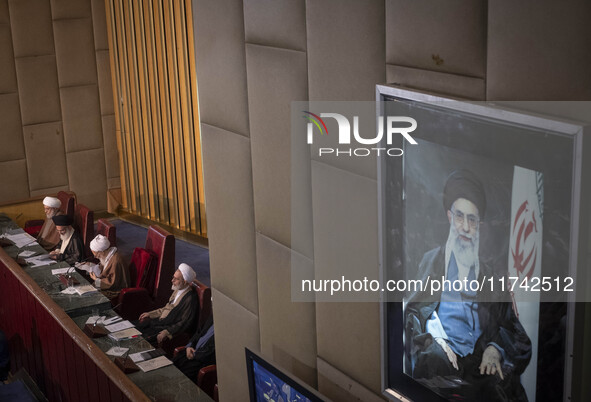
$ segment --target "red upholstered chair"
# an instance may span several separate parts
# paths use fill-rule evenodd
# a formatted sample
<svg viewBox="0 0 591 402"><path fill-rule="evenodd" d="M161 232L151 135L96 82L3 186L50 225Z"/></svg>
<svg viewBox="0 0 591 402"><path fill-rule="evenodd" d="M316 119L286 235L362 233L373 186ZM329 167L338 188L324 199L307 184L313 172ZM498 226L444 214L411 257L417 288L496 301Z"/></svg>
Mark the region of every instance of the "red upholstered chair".
<svg viewBox="0 0 591 402"><path fill-rule="evenodd" d="M175 239L173 235L158 226L150 226L148 232L146 242L144 248L155 255L157 260L155 265L155 269L149 271L151 279L153 274L153 280L147 280L146 287L137 287L123 289L119 295L116 311L124 318L130 320L138 319L141 313L162 307L166 304L172 293L171 284L171 280L175 270L174 264L175 254ZM135 285L139 284L136 277Z"/></svg>
<svg viewBox="0 0 591 402"><path fill-rule="evenodd" d="M219 395L218 386L217 382L214 386L214 393L213 398L215 402L219 402Z"/></svg>
<svg viewBox="0 0 591 402"><path fill-rule="evenodd" d="M69 215L70 217L75 218L76 194L73 192L58 191L57 197L61 202L60 211L65 214Z"/></svg>
<svg viewBox="0 0 591 402"><path fill-rule="evenodd" d="M78 231L83 243L85 247L85 253L86 257L92 256L90 248L90 243L94 237L94 213L81 203L75 206L74 226Z"/></svg>
<svg viewBox="0 0 591 402"><path fill-rule="evenodd" d="M217 401L215 390L214 388L217 386L217 370L216 365L210 365L200 369L197 379L197 386L213 399Z"/></svg>
<svg viewBox="0 0 591 402"><path fill-rule="evenodd" d="M194 334L196 330L200 330L208 319L212 314L211 289L199 281L195 279L191 284L192 290L197 293L199 305L197 321L196 325L192 325L189 332L183 332L172 337L172 339L165 338L159 345L166 353L169 356L174 355L173 351L181 345L186 345Z"/></svg>
<svg viewBox="0 0 591 402"><path fill-rule="evenodd" d="M116 227L112 224L106 220L101 218L97 222L97 234L101 234L105 236L109 241L111 246L114 247L116 246Z"/></svg>

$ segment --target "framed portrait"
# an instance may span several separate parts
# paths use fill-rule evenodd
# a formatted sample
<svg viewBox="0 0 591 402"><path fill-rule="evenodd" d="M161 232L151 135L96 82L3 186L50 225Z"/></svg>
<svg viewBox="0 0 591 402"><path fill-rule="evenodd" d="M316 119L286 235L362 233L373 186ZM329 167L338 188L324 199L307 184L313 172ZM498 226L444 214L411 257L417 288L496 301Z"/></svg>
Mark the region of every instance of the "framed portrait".
<svg viewBox="0 0 591 402"><path fill-rule="evenodd" d="M576 293L577 268L584 264L580 244L586 244L578 224L581 216L583 135L584 126L483 103L458 101L391 86L377 86L378 116L401 116L413 118L418 124L411 134L416 144L401 136L391 138L391 145L403 150L402 157L378 157L378 195L381 283L385 290L381 304L382 354L382 382L384 394L394 400L440 401L499 400L567 400L571 395L572 359Z"/></svg>

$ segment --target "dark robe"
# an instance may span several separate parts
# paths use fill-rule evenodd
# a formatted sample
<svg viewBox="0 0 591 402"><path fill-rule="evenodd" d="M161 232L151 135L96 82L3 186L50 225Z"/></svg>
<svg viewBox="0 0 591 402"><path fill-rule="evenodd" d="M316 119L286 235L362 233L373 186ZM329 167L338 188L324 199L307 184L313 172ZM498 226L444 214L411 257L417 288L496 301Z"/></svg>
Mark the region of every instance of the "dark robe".
<svg viewBox="0 0 591 402"><path fill-rule="evenodd" d="M197 349L195 351L193 359L188 359L185 350L175 356L173 362L184 374L194 382L196 382L198 373L200 369L216 362L215 355L215 343L214 336L211 336L208 340ZM206 334L211 326L213 326L213 316L210 317L203 326L203 328L197 331L186 346L189 347L195 348L200 338Z"/></svg>
<svg viewBox="0 0 591 402"><path fill-rule="evenodd" d="M413 377L430 378L440 376L449 378L455 376L460 377L466 382L460 390L454 388L451 392L464 395L468 400L474 399L495 401L514 400L521 401L527 399L519 378L527 366L531 357L531 342L513 310L509 295L497 289L494 294L485 290L479 294L478 315L482 333L476 342L472 354L458 360L463 364L459 371L454 369L441 348L426 330L426 323L434 311L438 309L440 292L430 301L419 301L417 294L411 296L405 310L405 339L412 340L405 345L407 357L415 363ZM439 247L426 253L419 266L419 278L426 282L428 277L439 280L445 276L445 247ZM480 375L478 370L484 350L492 343L499 346L505 351L501 363L505 380L501 381L498 375ZM493 277L494 284L499 284L499 278L488 265L480 262L479 275L478 279ZM445 389L439 389L440 393L445 393Z"/></svg>
<svg viewBox="0 0 591 402"><path fill-rule="evenodd" d="M80 237L75 230L64 252L57 255L56 261L64 261L73 266L77 262L81 262L85 258L84 247L83 243ZM57 251L61 249L62 241L60 240L56 247Z"/></svg>

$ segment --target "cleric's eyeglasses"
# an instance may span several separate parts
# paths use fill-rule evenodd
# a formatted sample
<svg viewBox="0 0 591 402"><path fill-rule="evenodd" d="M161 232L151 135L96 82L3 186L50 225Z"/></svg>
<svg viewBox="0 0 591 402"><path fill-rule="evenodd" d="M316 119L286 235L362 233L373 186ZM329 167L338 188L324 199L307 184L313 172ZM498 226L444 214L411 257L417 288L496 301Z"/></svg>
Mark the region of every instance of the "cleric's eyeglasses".
<svg viewBox="0 0 591 402"><path fill-rule="evenodd" d="M470 213L467 217L468 223L470 228L475 229L478 227L480 222L479 217L471 214ZM460 211L455 210L451 210L455 218L455 222L460 226L464 224L465 217L466 217L464 213Z"/></svg>

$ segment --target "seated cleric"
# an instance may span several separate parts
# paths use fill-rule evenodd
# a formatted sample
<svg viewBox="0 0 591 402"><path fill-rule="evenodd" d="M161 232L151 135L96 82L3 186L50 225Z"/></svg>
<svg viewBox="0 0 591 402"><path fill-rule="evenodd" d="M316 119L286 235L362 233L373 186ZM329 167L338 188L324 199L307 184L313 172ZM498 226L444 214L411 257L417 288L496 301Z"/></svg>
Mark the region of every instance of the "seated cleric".
<svg viewBox="0 0 591 402"><path fill-rule="evenodd" d="M122 257L116 247L111 247L109 240L103 235L99 234L90 242L90 248L95 258L99 259L100 265L102 269L98 277L94 272L90 272L90 276L95 282L95 286L99 289L110 299L117 297L122 289L128 287L129 279L129 273Z"/></svg>
<svg viewBox="0 0 591 402"><path fill-rule="evenodd" d="M55 216L64 214L60 211L61 201L57 198L48 196L44 198L43 202L44 210L46 217L37 238L38 243L44 248L49 251L56 247L60 239L59 233L56 230L55 225L52 219Z"/></svg>
<svg viewBox="0 0 591 402"><path fill-rule="evenodd" d="M207 366L215 363L215 345L214 336L213 315L210 316L200 329L197 330L186 346L184 352L179 353L174 357L173 362L177 368L193 381L196 382L198 373L200 369Z"/></svg>
<svg viewBox="0 0 591 402"><path fill-rule="evenodd" d="M531 359L531 342L513 310L506 293L490 294L463 289L459 291L446 287L437 296L436 300L421 301L418 294L411 296L405 310L406 350L412 364L412 377L429 386L437 387L444 394L448 391L464 400L510 401L523 401L528 400L519 379ZM469 170L456 170L449 175L444 188L443 203L450 226L449 234L445 244L425 253L419 266L419 279L444 277L450 281L479 280L483 277L499 277L490 266L479 258L479 240L481 221L486 211L486 198L483 183Z"/></svg>
<svg viewBox="0 0 591 402"><path fill-rule="evenodd" d="M72 225L72 218L67 215L57 215L52 218L60 238L60 242L57 245L56 249L50 252L49 257L57 261L66 261L68 264L73 265L77 262L81 262L84 258L84 246L80 237L71 225Z"/></svg>
<svg viewBox="0 0 591 402"><path fill-rule="evenodd" d="M154 343L155 336L157 343L161 343L166 337L172 338L172 336L185 331L191 328L196 317L198 303L196 293L191 291L190 284L196 277L195 271L187 264L181 263L175 272L172 279L172 288L173 292L168 302L164 307L148 312L142 313L139 317L139 322L137 326L146 340Z"/></svg>

